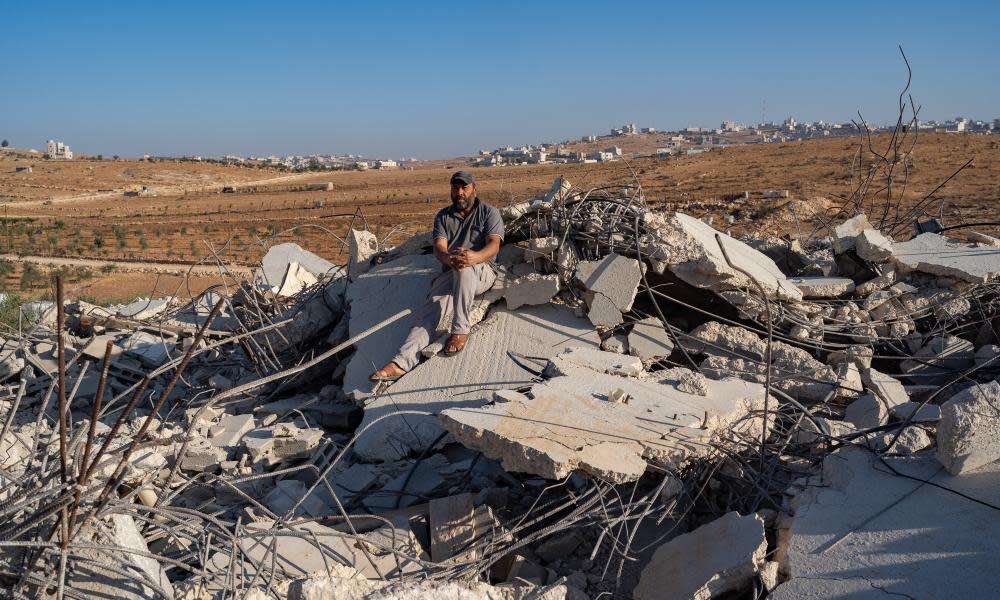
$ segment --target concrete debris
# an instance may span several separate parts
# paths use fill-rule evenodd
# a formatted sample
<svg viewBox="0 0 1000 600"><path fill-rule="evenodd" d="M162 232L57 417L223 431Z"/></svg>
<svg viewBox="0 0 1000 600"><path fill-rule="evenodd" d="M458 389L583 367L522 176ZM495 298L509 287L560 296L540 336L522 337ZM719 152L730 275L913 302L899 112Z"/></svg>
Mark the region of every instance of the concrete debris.
<svg viewBox="0 0 1000 600"><path fill-rule="evenodd" d="M811 238L746 235L739 241L692 216L652 210L636 185L577 190L559 177L546 195L508 207L496 284L473 302L468 346L453 357L442 354L451 317L442 315L417 364L395 382L368 380L369 373L393 358L442 266L430 253L431 235L422 230L392 249L373 231L353 231L325 259L290 243L270 247L252 281L220 285L190 300L143 299L111 308L63 300L66 321L57 324L55 301L23 307L21 329L0 340L0 571L12 597L54 597L61 579L66 597L443 598L579 600L589 597L749 597L766 589L776 598L868 594L874 587L905 596L988 596L998 583L989 563L998 540L992 509L967 498L998 504L1000 375L995 245L983 234L964 245L932 232L899 242L900 223L857 215ZM917 562L910 548L952 548ZM58 552L64 516L72 524L65 554ZM733 207L731 225L743 222L743 209Z"/></svg>
<svg viewBox="0 0 1000 600"><path fill-rule="evenodd" d="M582 261L576 267L575 278L587 291L585 297L590 308L587 316L595 326L612 327L623 323L622 314L631 310L642 275L640 264L637 260L620 256L616 254L611 254L600 261Z"/></svg>
<svg viewBox="0 0 1000 600"><path fill-rule="evenodd" d="M681 213L675 213L670 217L648 211L645 215L645 226L650 233L649 248L644 254L659 263L668 266L670 271L689 284L701 288L707 288L717 292L729 290L742 290L753 287L746 273L761 286L770 298L794 301L802 300L802 294L767 256L743 243L717 231L700 220ZM720 246L720 242L733 265L730 266Z"/></svg>
<svg viewBox="0 0 1000 600"><path fill-rule="evenodd" d="M837 277L799 277L788 279L792 284L799 288L802 293L803 298L837 298L845 296L851 293L855 290L855 285L853 280L849 278Z"/></svg>
<svg viewBox="0 0 1000 600"><path fill-rule="evenodd" d="M658 548L643 572L634 594L635 600L649 600L688 599L707 600L742 588L749 583L763 566L767 544L765 538L763 520L756 514L741 517L737 512L731 512L710 523L677 537ZM690 557L699 557L694 562Z"/></svg>

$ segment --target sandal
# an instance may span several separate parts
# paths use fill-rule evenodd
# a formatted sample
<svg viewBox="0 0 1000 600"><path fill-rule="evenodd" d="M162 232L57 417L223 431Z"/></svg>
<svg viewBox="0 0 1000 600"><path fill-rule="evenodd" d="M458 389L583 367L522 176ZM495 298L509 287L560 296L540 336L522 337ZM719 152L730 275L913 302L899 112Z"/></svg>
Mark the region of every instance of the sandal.
<svg viewBox="0 0 1000 600"><path fill-rule="evenodd" d="M375 382L393 382L398 380L407 373L394 363L389 363L381 369L377 370L369 376L369 380Z"/></svg>
<svg viewBox="0 0 1000 600"><path fill-rule="evenodd" d="M452 356L461 352L465 347L469 338L469 334L451 334L446 343L443 353L447 356Z"/></svg>

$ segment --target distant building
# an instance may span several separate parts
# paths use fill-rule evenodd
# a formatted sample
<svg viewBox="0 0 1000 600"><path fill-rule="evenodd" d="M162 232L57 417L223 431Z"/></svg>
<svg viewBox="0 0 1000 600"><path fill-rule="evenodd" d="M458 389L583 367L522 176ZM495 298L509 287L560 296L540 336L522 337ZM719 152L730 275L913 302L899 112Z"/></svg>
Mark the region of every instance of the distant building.
<svg viewBox="0 0 1000 600"><path fill-rule="evenodd" d="M608 148L604 149L604 152L612 155L618 157L622 156L622 151L620 147L615 146Z"/></svg>
<svg viewBox="0 0 1000 600"><path fill-rule="evenodd" d="M586 135L581 138L581 141L587 143L592 143L596 141L596 136L592 135Z"/></svg>
<svg viewBox="0 0 1000 600"><path fill-rule="evenodd" d="M67 145L60 141L48 140L47 143L47 152L51 159L70 160L73 158L73 154L68 145Z"/></svg>
<svg viewBox="0 0 1000 600"><path fill-rule="evenodd" d="M648 134L652 134L656 133L656 129L652 127L646 127L641 129L641 133Z"/></svg>
<svg viewBox="0 0 1000 600"><path fill-rule="evenodd" d="M398 164L396 161L389 159L379 160L375 161L375 167L379 170L388 170L398 168Z"/></svg>

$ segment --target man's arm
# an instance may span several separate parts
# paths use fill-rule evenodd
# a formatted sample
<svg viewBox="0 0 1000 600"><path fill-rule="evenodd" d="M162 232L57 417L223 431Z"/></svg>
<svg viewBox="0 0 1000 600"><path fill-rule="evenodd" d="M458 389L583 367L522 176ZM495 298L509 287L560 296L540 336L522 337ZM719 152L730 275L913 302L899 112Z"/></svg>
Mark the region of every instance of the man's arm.
<svg viewBox="0 0 1000 600"><path fill-rule="evenodd" d="M448 250L448 246L447 239L443 237L438 237L434 239L433 246L433 253L436 259L448 267L453 267L452 256Z"/></svg>

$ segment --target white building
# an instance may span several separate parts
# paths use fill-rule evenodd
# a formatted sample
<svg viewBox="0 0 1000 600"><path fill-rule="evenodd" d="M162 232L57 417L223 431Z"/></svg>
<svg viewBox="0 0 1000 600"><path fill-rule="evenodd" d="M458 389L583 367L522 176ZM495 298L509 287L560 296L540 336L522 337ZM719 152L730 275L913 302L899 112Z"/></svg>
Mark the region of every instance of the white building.
<svg viewBox="0 0 1000 600"><path fill-rule="evenodd" d="M62 142L51 140L47 140L47 152L51 159L70 160L73 158L73 154L68 145L67 145Z"/></svg>
<svg viewBox="0 0 1000 600"><path fill-rule="evenodd" d="M389 159L375 161L375 167L379 170L385 170L394 169L398 167L398 163L396 161Z"/></svg>

